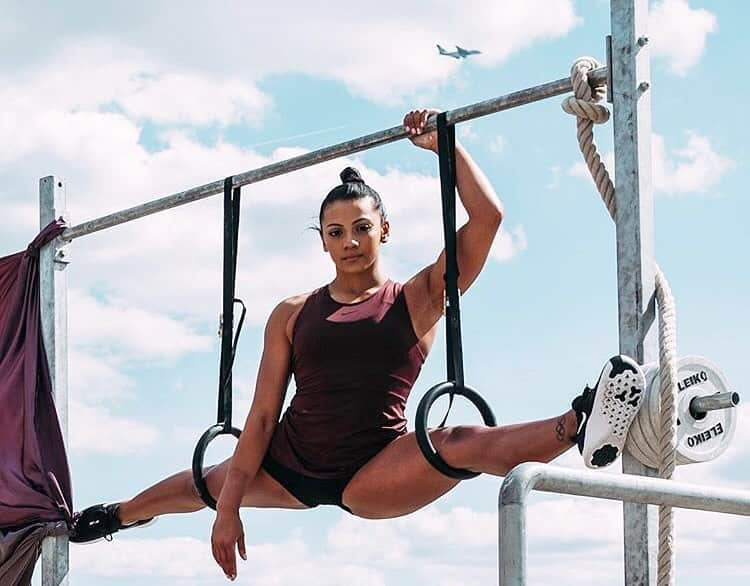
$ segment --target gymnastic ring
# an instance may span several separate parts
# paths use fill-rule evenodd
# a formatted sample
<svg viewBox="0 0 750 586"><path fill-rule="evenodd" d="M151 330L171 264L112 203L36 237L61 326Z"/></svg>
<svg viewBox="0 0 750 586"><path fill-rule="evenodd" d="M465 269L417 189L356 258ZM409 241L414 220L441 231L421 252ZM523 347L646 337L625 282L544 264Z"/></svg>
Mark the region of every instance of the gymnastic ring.
<svg viewBox="0 0 750 586"><path fill-rule="evenodd" d="M434 402L440 397L447 394L459 395L466 398L477 408L481 415L486 426L496 426L496 419L490 407L478 392L466 386L459 386L450 380L434 386L424 395L419 404L416 412L415 431L418 444L422 453L431 465L440 472L449 477L462 480L476 477L480 473L464 469L454 468L446 463L434 448L427 430L427 423L429 412Z"/></svg>
<svg viewBox="0 0 750 586"><path fill-rule="evenodd" d="M194 485L204 503L212 509L216 510L217 502L210 494L203 471L203 464L206 450L211 441L221 435L232 435L239 439L241 431L234 427L226 427L222 423L214 425L204 432L197 444L193 455L192 466L193 479Z"/></svg>

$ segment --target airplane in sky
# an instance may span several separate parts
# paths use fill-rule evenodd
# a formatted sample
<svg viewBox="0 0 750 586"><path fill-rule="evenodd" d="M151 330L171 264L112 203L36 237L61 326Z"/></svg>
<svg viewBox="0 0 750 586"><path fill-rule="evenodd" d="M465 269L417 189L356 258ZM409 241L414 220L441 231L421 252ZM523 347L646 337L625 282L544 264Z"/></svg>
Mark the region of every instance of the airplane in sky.
<svg viewBox="0 0 750 586"><path fill-rule="evenodd" d="M477 54L481 54L481 51L473 49L471 50L464 49L456 45L456 51L451 51L453 52L446 51L443 47L438 44L437 46L440 55L452 57L456 59L460 59L465 58L470 55Z"/></svg>

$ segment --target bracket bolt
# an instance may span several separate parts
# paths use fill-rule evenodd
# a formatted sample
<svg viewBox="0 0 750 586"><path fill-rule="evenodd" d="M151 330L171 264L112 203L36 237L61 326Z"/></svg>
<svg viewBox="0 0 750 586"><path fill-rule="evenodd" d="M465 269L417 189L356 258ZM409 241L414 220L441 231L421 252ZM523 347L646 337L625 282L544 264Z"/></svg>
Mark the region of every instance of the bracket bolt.
<svg viewBox="0 0 750 586"><path fill-rule="evenodd" d="M641 92L645 92L651 87L649 82L648 81L644 81L639 84L638 88Z"/></svg>
<svg viewBox="0 0 750 586"><path fill-rule="evenodd" d="M648 36L642 36L638 38L637 43L640 47L643 47L648 44L650 40Z"/></svg>

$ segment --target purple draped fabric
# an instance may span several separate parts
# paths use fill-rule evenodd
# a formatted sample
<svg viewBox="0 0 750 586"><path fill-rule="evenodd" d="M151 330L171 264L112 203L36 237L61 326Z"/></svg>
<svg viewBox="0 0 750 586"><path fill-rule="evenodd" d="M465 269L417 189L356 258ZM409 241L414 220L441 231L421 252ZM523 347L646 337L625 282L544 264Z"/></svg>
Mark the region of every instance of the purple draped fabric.
<svg viewBox="0 0 750 586"><path fill-rule="evenodd" d="M60 521L70 522L71 486L68 464L58 419L53 401L49 369L43 345L40 317L39 249L63 232L65 225L61 220L49 224L24 251L0 259L0 584L10 584L14 576L25 576L20 565L21 557L33 567L42 537L54 532L59 534Z"/></svg>

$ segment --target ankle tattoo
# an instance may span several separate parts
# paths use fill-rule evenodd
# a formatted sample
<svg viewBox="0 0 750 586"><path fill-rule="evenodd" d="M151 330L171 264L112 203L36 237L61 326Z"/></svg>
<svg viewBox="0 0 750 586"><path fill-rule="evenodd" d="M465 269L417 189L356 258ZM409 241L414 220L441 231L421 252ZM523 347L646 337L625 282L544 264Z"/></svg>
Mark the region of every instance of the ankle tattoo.
<svg viewBox="0 0 750 586"><path fill-rule="evenodd" d="M558 442L565 443L569 439L566 432L565 419L564 415L558 419L555 429L556 434Z"/></svg>

